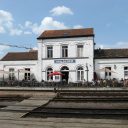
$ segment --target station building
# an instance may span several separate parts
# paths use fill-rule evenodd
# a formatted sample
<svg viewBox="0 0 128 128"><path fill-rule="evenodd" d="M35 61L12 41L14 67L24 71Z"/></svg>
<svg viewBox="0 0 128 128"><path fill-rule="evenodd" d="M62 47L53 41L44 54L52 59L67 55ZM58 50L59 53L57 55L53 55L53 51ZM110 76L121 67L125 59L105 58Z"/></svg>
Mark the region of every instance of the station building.
<svg viewBox="0 0 128 128"><path fill-rule="evenodd" d="M40 76L39 80L43 80L47 81L51 80L55 81L59 81L64 80L68 82L70 81L74 82L78 82L84 80L84 79L90 81L93 79L94 65L94 35L93 30L92 28L89 28L85 29L79 29L59 30L51 30L45 31L37 38L38 40L38 60ZM56 71L60 72L65 75L61 76L56 75L52 77L47 75L52 72L53 72Z"/></svg>
<svg viewBox="0 0 128 128"><path fill-rule="evenodd" d="M118 81L122 79L128 79L128 48L123 48L125 49L99 49L95 50L95 64L94 64L96 75L97 73L98 78L103 79L112 79L114 78L118 80Z"/></svg>
<svg viewBox="0 0 128 128"><path fill-rule="evenodd" d="M0 79L13 79L24 80L22 79L28 80L35 79L39 81L60 81L75 82L88 81L92 81L92 79L111 79L116 78L117 80L124 79L128 79L128 49L95 49L94 32L93 28L87 28L83 29L78 29L56 30L48 30L43 32L37 39L38 47L37 51L22 52L10 53L6 54L0 61L0 71L3 70L3 73L0 73ZM60 72L64 75L58 75L50 76L48 75L53 72Z"/></svg>
<svg viewBox="0 0 128 128"><path fill-rule="evenodd" d="M1 59L0 64L0 78L1 82L3 80L23 80L38 79L37 69L38 65L38 51L33 50L35 51L23 52L10 52L8 53Z"/></svg>

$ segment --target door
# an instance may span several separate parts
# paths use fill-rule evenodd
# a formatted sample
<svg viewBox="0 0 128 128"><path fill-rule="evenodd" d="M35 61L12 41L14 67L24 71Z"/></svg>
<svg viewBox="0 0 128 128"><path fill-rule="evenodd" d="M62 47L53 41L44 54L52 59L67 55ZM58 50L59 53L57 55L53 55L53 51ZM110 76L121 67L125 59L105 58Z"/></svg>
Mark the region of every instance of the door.
<svg viewBox="0 0 128 128"><path fill-rule="evenodd" d="M64 74L61 78L61 80L67 83L68 83L69 75L69 68L67 66L63 66L61 69L61 73Z"/></svg>

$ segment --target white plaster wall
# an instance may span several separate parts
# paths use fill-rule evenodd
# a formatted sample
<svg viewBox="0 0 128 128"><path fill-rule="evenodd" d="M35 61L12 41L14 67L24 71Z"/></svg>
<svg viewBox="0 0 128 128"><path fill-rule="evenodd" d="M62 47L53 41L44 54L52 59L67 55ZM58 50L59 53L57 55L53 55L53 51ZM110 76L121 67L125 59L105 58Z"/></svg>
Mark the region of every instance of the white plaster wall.
<svg viewBox="0 0 128 128"><path fill-rule="evenodd" d="M100 72L96 70L101 69L105 67L111 67L111 70L117 73L112 73L112 74L111 78L115 78L119 80L122 78L124 79L124 67L127 66L128 66L128 59L123 58L119 58L117 59L95 59L95 70L97 73L99 77L100 75L100 78L104 79L105 77L105 73L104 72Z"/></svg>
<svg viewBox="0 0 128 128"><path fill-rule="evenodd" d="M52 39L47 39L40 41L40 45L38 45L39 49L39 53L43 53L38 55L40 61L42 58L42 76L41 76L43 80L46 80L46 76L45 72L47 68L48 67L52 67L54 71L60 71L60 70L62 66L66 66L68 67L70 71L69 74L69 78L70 76L72 81L76 81L76 68L81 65L82 66L84 67L85 75L84 75L86 80L87 79L86 72L86 65L87 65L89 69L88 76L90 82L93 78L94 65L93 62L94 52L93 48L94 46L93 37L81 37L77 38L70 38ZM77 58L77 46L78 44L82 44L84 45L83 58ZM64 45L68 45L68 58L61 58L61 46ZM75 59L76 61L76 63L53 63L55 62L53 61L59 59ZM47 56L46 54L47 46L53 46L53 58L51 59L46 58Z"/></svg>
<svg viewBox="0 0 128 128"><path fill-rule="evenodd" d="M76 70L78 66L83 66L84 67L85 75L85 79L87 79L86 73L85 69L86 71L86 63L88 63L89 73L88 71L89 75L88 73L89 80L90 82L93 78L93 63L88 59L75 59L76 61L76 63L65 63L67 64L63 63L57 63L59 64L54 63L54 60L44 60L43 63L42 68L43 66L42 70L43 68L42 72L44 72L47 70L48 67L52 67L54 71L60 71L61 69L61 67L66 66L68 67L71 74L69 75L71 75L71 79L74 81L76 81ZM43 80L46 80L47 75L46 77L45 72L43 75ZM72 72L75 72L75 75L73 75L74 73Z"/></svg>
<svg viewBox="0 0 128 128"><path fill-rule="evenodd" d="M38 45L39 49L40 50L41 50L42 56L42 58L46 58L48 56L46 55L47 51L46 46L54 46L53 51L53 58L60 58L61 56L61 46L64 45L68 45L68 57L76 57L77 53L76 52L77 44L84 44L84 57L89 57L87 56L93 57L93 37L79 37L75 38L69 38L53 39L46 39L39 42L42 44L42 49L41 47L40 49L41 45ZM41 58L41 55L39 55L40 57L38 58ZM38 52L40 53L40 51Z"/></svg>
<svg viewBox="0 0 128 128"><path fill-rule="evenodd" d="M44 54L43 55L43 51L45 53L42 49L43 48L42 45L42 41L40 40L39 39L37 43L38 45L38 54L37 67L37 72L36 70L37 74L37 80L40 81L42 80L42 58Z"/></svg>
<svg viewBox="0 0 128 128"><path fill-rule="evenodd" d="M9 71L9 68L14 68L15 71L18 71L18 69L30 68L31 73L30 74L36 78L34 79L38 79L37 65L37 61L36 60L34 61L0 61L0 70ZM24 73L19 73L19 80L25 79L24 78ZM9 78L9 74L4 74L4 78L4 79L8 79ZM1 72L0 75L0 80L3 80L3 75ZM15 72L15 76L17 80L18 78L18 72Z"/></svg>

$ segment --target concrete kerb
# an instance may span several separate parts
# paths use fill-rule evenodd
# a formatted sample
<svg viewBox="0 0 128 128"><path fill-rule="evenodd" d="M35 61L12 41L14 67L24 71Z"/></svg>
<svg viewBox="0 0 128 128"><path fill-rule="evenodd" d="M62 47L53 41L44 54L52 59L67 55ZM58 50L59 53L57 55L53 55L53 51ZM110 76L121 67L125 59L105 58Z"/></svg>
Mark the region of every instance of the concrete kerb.
<svg viewBox="0 0 128 128"><path fill-rule="evenodd" d="M8 91L6 90L10 91L8 90L12 91L10 90L21 91L45 91L54 92L54 88L49 87L51 88L45 87L46 88L36 87L0 87L1 92L3 90L4 92L4 90ZM58 91L65 90L74 90L72 91L77 90L128 90L128 88L120 87L100 87L86 88L82 88L84 87L80 88L80 87L76 88L70 87L66 87L68 88L62 88L58 89Z"/></svg>

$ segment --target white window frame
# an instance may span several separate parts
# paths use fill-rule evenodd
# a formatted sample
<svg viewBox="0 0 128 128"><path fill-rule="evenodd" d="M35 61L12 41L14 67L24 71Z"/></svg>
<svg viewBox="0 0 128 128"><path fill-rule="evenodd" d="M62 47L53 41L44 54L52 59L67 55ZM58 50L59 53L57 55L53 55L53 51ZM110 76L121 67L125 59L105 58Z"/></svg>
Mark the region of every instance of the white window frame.
<svg viewBox="0 0 128 128"><path fill-rule="evenodd" d="M25 68L26 73L25 71L24 76L25 81L26 80L30 80L31 75L30 72L26 72L31 70L29 69L31 68Z"/></svg>
<svg viewBox="0 0 128 128"><path fill-rule="evenodd" d="M83 44L78 44L77 47L77 57L83 57L83 51L84 47ZM82 46L82 47L81 48L81 46Z"/></svg>
<svg viewBox="0 0 128 128"><path fill-rule="evenodd" d="M112 75L112 72L110 71L105 71L105 77L106 79L110 79ZM107 69L111 70L113 68L111 67L105 67L105 69Z"/></svg>
<svg viewBox="0 0 128 128"><path fill-rule="evenodd" d="M106 75L107 76L111 76L111 72L109 71L105 71ZM107 69L111 70L111 67L104 67Z"/></svg>
<svg viewBox="0 0 128 128"><path fill-rule="evenodd" d="M60 80L60 79L59 75L55 75L55 79L56 81Z"/></svg>
<svg viewBox="0 0 128 128"><path fill-rule="evenodd" d="M53 76L48 76L49 74L53 72L53 68L52 67L48 67L46 71L46 73L47 77L46 75L47 81L52 81L53 80Z"/></svg>
<svg viewBox="0 0 128 128"><path fill-rule="evenodd" d="M47 46L47 51L47 58L53 58L53 46ZM48 49L48 48L50 48L52 49Z"/></svg>
<svg viewBox="0 0 128 128"><path fill-rule="evenodd" d="M61 55L62 57L63 58L67 58L68 57L68 45L62 45L61 48L62 46L62 51L61 49L62 53ZM67 47L67 48L63 48L66 47Z"/></svg>
<svg viewBox="0 0 128 128"><path fill-rule="evenodd" d="M84 68L81 66L80 65L77 69L77 81L83 81L84 79Z"/></svg>
<svg viewBox="0 0 128 128"><path fill-rule="evenodd" d="M125 66L124 69L124 78L128 78L128 66Z"/></svg>

